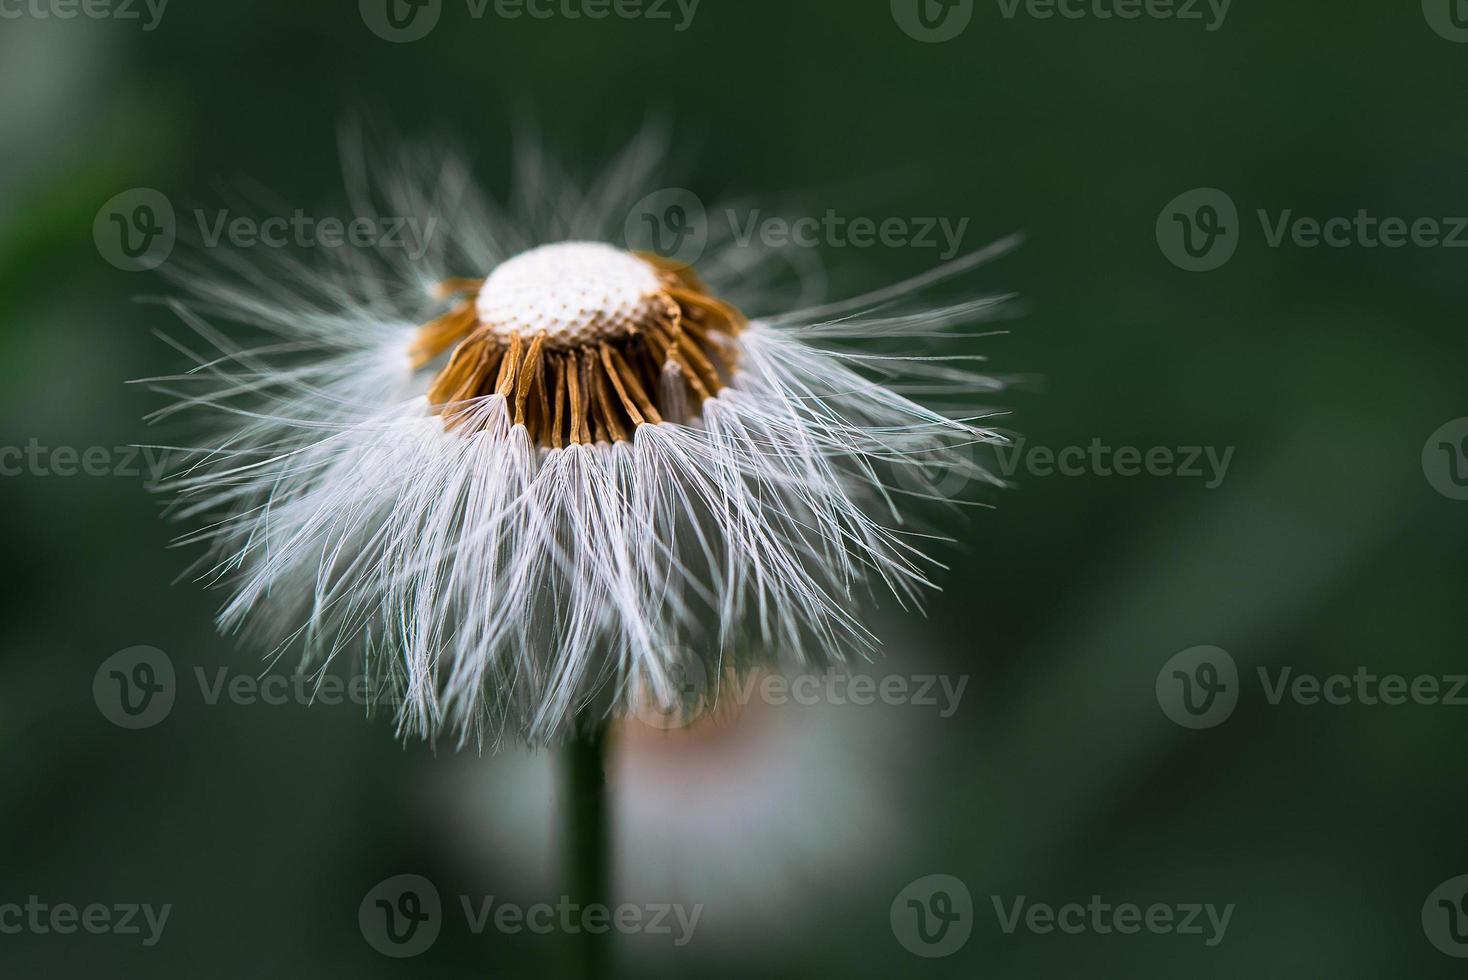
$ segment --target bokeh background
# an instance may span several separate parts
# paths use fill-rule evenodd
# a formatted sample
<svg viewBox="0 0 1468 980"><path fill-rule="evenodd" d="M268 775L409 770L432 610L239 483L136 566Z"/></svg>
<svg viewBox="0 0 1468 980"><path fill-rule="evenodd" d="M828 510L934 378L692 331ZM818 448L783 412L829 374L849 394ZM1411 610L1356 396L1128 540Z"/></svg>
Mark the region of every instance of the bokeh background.
<svg viewBox="0 0 1468 980"><path fill-rule="evenodd" d="M1270 247L1255 213L1418 218L1466 215L1468 44L1455 43L1451 4L1236 1L1224 20L1043 18L986 0L950 41L924 43L884 1L703 0L685 31L673 20L473 17L455 0L422 40L388 43L354 3L172 1L159 21L36 16L55 7L10 7L0 26L0 388L6 447L120 447L154 440L140 420L159 399L126 380L177 369L180 357L151 333L171 326L165 311L133 301L169 289L158 273L120 271L98 251L92 228L106 202L131 188L155 188L181 208L227 208L239 186L268 188L283 209L342 215L337 125L353 115L386 120L408 135L446 134L469 150L486 185L503 191L512 125L527 118L572 166L590 171L655 112L674 119L677 148L695 162L679 182L710 201L730 192L799 214L967 219L967 249L1022 231L1026 244L978 278L1024 299L1005 335L968 342L1000 371L1032 379L1002 399L1029 446L1231 447L1227 478L1014 475L1015 487L962 516L944 585L923 619L877 610L890 655L868 672L969 678L951 717L925 705L768 707L686 731L623 731L618 748L618 875L625 900L701 903L702 921L686 946L642 935L618 941L623 974L666 977L1449 976L1463 969L1425 934L1422 907L1437 886L1467 872L1464 706L1269 703L1255 670L1448 676L1468 671L1462 621L1468 505L1435 489L1422 450L1438 427L1467 414L1464 252L1444 247ZM207 704L194 674L255 677L262 664L212 632L217 596L176 578L187 563L138 475L43 475L29 468L0 480L5 630L0 669L0 902L172 904L160 942L113 935L0 934L0 975L8 977L507 977L556 975L563 937L472 932L457 897L535 903L555 896L556 758L547 752L486 758L394 740L391 725L349 706ZM1235 905L1221 943L1190 935L1004 932L992 904L1086 902ZM376 953L358 925L358 904L380 881L401 873L434 881L447 909L440 937L422 956L400 961ZM180 674L176 705L160 725L124 731L97 709L92 679L109 655L141 644L165 650ZM1175 654L1206 644L1227 650L1240 671L1237 707L1224 723L1196 731L1172 722L1158 699L1158 674ZM1169 202L1193 188L1221 189L1238 208L1235 255L1214 272L1187 272L1171 262L1156 233ZM892 903L912 883L935 873L959 879L972 898L969 939L944 958L917 957L893 929ZM939 260L932 248L838 248L815 250L837 296L920 272Z"/></svg>

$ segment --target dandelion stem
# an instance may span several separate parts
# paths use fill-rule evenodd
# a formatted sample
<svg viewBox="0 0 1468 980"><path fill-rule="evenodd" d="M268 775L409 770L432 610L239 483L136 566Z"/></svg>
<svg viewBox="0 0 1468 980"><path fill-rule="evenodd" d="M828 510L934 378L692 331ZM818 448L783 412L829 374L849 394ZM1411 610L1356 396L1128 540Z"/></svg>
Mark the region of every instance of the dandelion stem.
<svg viewBox="0 0 1468 980"><path fill-rule="evenodd" d="M604 722L598 722L582 730L566 747L565 830L567 841L565 856L565 879L570 900L585 910L591 906L608 907L608 890L610 871L610 819L606 777L607 728ZM600 980L608 975L610 929L595 933L583 928L572 937L573 977L583 980Z"/></svg>

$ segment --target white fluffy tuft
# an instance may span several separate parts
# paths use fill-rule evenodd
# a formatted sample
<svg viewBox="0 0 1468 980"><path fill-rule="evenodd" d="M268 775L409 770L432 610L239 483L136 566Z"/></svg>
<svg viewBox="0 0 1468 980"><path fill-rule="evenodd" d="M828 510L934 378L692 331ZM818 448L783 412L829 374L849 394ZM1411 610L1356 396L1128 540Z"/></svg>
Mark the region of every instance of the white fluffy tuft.
<svg viewBox="0 0 1468 980"><path fill-rule="evenodd" d="M868 656L877 642L862 623L874 579L905 604L916 603L933 567L910 532L898 531L902 497L939 497L936 483L955 470L993 483L970 449L998 438L980 426L974 398L999 387L958 360L870 352L872 340L910 341L992 316L997 299L923 305L927 290L972 268L1010 242L898 287L842 304L760 317L759 256L716 252L700 267L716 292L734 297L757 317L738 339L737 374L695 419L665 400L667 422L639 427L632 442L537 449L497 395L475 403L476 424L448 432L423 397L430 372L413 372L406 349L430 311L424 286L451 275L484 274L523 248L558 239L613 238L631 202L644 192L657 153L641 140L587 193L547 185L538 155L521 173L516 217L483 199L452 162L425 173L396 167L382 194L400 213L440 219L440 239L419 264L405 267L403 257L329 257L330 267L286 263L266 271L226 258L234 274L194 273L183 280L192 298L170 304L198 339L175 344L196 364L188 373L153 381L177 400L156 417L199 408L225 416L215 441L185 451L166 489L176 493L175 515L210 522L184 539L210 545L201 576L232 591L220 628L265 636L273 657L298 652L303 669L324 671L341 657L358 658L397 711L400 733L431 738L447 730L463 743L555 742L585 718L636 710L648 696L666 705L686 696L687 677L717 678L753 662L822 665ZM243 348L210 319L267 330L271 342ZM956 408L927 409L902 393L923 392ZM366 192L354 184L353 207L366 208ZM395 279L415 288L394 293L382 285ZM844 340L862 341L869 351L837 347Z"/></svg>

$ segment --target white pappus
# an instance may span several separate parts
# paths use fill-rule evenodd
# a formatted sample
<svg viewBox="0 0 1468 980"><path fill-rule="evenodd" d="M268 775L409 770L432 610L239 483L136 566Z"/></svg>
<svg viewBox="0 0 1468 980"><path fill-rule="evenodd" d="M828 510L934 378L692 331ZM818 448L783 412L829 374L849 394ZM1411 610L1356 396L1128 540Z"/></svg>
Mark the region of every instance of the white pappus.
<svg viewBox="0 0 1468 980"><path fill-rule="evenodd" d="M994 317L1006 298L968 293L941 303L930 297L1015 244L1009 240L901 284L843 302L782 312L781 256L714 237L697 269L617 246L634 203L654 187L662 156L657 137L642 137L584 189L533 148L519 153L508 207L480 192L454 154L407 150L370 180L365 155L348 154L347 180L354 214L409 216L436 233L411 255L389 248L320 250L308 257L214 251L175 273L185 295L167 302L192 334L170 341L194 363L188 372L149 380L174 400L151 419L205 411L216 418L205 445L175 448L171 514L204 526L181 540L209 546L199 575L231 591L219 626L315 672L351 656L395 707L401 735L455 735L460 743L557 742L585 723L658 704L691 711L716 698L720 679L754 663L839 664L870 655L877 642L862 623L870 582L910 606L931 583L926 535L903 527L903 511L956 471L997 484L972 449L997 440L977 399L1002 387L959 356L934 356L930 341Z"/></svg>

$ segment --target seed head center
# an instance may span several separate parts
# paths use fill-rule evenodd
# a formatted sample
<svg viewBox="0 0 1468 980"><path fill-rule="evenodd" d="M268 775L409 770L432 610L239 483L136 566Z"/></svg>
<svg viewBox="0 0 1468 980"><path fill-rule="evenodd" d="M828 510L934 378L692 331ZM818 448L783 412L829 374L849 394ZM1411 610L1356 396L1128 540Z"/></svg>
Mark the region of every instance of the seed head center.
<svg viewBox="0 0 1468 980"><path fill-rule="evenodd" d="M503 262L488 276L475 301L479 321L504 340L516 333L529 339L544 331L546 347L568 349L623 338L644 329L666 315L666 301L658 272L646 261L610 245L588 242L567 242L538 247Z"/></svg>

